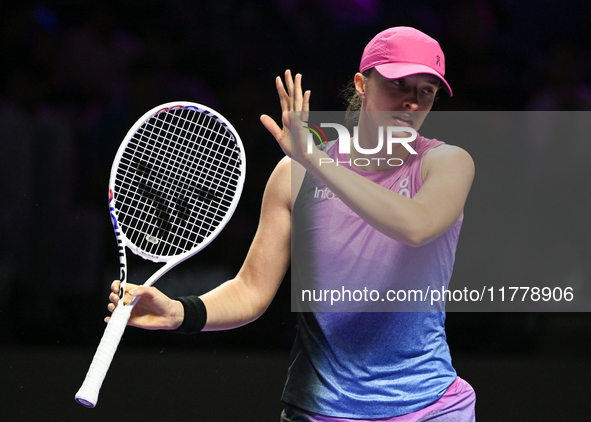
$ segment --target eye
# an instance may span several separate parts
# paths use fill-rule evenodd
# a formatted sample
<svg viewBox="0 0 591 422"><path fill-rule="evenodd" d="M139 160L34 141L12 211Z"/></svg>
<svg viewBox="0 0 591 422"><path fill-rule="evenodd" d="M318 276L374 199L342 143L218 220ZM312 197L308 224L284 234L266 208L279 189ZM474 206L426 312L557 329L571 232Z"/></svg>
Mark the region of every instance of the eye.
<svg viewBox="0 0 591 422"><path fill-rule="evenodd" d="M402 79L393 79L392 82L394 85L400 86L404 86L404 83Z"/></svg>
<svg viewBox="0 0 591 422"><path fill-rule="evenodd" d="M438 91L438 87L433 86L429 86L422 90L423 93L427 95L433 95Z"/></svg>

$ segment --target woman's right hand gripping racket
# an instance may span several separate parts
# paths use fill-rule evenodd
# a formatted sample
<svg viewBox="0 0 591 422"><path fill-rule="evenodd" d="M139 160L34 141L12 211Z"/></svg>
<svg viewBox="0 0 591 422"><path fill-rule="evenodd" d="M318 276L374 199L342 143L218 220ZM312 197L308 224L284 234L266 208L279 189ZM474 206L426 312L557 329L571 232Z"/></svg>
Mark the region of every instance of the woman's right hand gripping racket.
<svg viewBox="0 0 591 422"><path fill-rule="evenodd" d="M143 284L149 286L173 267L206 247L220 232L232 216L241 194L245 176L245 154L240 138L230 123L215 111L195 103L177 102L164 104L149 111L137 121L127 134L116 155L110 175L109 196L110 213L119 248L121 285L119 295L123 299L127 277L125 246L142 258L165 264ZM112 315L81 387L75 396L76 401L87 407L94 407L98 400L99 391L137 299L126 305L121 300Z"/></svg>

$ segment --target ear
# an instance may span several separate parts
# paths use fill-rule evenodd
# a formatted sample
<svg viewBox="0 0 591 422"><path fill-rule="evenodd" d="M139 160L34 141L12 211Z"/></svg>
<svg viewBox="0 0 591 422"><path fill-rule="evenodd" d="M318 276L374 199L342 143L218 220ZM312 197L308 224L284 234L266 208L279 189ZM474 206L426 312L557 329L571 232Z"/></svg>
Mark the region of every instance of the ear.
<svg viewBox="0 0 591 422"><path fill-rule="evenodd" d="M356 73L354 78L354 82L357 95L363 100L365 100L366 92L366 86L367 80L364 75L360 73Z"/></svg>

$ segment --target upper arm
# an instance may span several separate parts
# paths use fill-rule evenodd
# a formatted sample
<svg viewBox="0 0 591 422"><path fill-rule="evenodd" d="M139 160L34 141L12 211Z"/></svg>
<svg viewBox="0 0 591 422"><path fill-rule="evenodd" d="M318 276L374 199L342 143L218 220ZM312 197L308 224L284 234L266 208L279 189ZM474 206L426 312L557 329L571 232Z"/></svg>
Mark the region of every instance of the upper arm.
<svg viewBox="0 0 591 422"><path fill-rule="evenodd" d="M244 263L238 274L238 278L243 282L248 291L252 295L251 299L262 313L268 306L272 300L289 266L291 253L291 160L285 156L276 167L268 181L263 198L258 228Z"/></svg>
<svg viewBox="0 0 591 422"><path fill-rule="evenodd" d="M474 163L470 155L464 150L459 147L444 145L428 152L424 158L422 167L423 185L416 194L413 199L424 207L428 217L426 221L429 226L426 230L427 236L418 243L422 244L427 243L447 231L463 214L463 210L474 176Z"/></svg>

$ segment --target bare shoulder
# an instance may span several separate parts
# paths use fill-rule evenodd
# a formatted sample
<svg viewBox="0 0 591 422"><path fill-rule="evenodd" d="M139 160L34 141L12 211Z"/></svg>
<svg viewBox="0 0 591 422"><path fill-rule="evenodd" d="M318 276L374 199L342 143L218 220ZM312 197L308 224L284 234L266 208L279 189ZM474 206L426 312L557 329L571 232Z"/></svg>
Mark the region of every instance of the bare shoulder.
<svg viewBox="0 0 591 422"><path fill-rule="evenodd" d="M422 171L423 180L426 180L430 173L435 172L446 172L461 173L471 180L473 179L475 168L473 159L467 151L457 146L449 145L445 144L430 150L426 153L423 160Z"/></svg>
<svg viewBox="0 0 591 422"><path fill-rule="evenodd" d="M265 200L271 200L276 203L280 203L290 207L291 201L291 159L286 156L279 161L268 180L265 192Z"/></svg>
<svg viewBox="0 0 591 422"><path fill-rule="evenodd" d="M432 161L440 159L464 161L468 161L473 163L472 159L469 153L465 150L460 147L452 145L445 144L431 149L425 154L425 160L429 160Z"/></svg>
<svg viewBox="0 0 591 422"><path fill-rule="evenodd" d="M278 163L270 176L268 184L274 187L278 187L282 188L289 187L291 182L291 159L286 156L281 159Z"/></svg>
<svg viewBox="0 0 591 422"><path fill-rule="evenodd" d="M303 166L287 156L281 159L275 168L268 182L267 190L272 190L282 195L291 210L292 208L302 183L306 172Z"/></svg>
<svg viewBox="0 0 591 422"><path fill-rule="evenodd" d="M274 172L278 172L284 176L289 176L291 169L291 164L292 160L288 156L284 156L277 164Z"/></svg>

